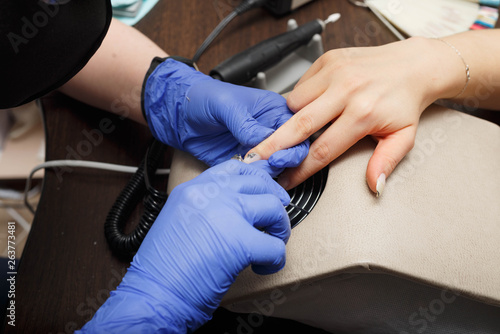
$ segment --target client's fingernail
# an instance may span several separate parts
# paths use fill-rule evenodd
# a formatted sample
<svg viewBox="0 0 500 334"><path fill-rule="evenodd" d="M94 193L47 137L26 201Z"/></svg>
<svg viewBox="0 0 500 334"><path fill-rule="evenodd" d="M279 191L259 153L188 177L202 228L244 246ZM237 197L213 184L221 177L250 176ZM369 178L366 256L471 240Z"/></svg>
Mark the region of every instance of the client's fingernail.
<svg viewBox="0 0 500 334"><path fill-rule="evenodd" d="M381 196L382 193L384 189L386 181L386 176L383 172L378 178L377 180L376 189L377 193L376 194L377 197Z"/></svg>
<svg viewBox="0 0 500 334"><path fill-rule="evenodd" d="M251 152L253 153L249 153L244 159L243 162L248 164L253 162L261 160L261 158L259 154L255 153Z"/></svg>
<svg viewBox="0 0 500 334"><path fill-rule="evenodd" d="M282 175L278 177L277 183L281 185L285 190L288 190L288 185L289 187L290 182L288 178L288 177Z"/></svg>

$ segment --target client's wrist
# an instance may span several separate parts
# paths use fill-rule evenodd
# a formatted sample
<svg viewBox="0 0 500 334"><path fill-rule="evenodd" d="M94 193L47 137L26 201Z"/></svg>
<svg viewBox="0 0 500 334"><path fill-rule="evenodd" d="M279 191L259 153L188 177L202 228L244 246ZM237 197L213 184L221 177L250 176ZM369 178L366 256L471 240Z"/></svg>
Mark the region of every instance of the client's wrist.
<svg viewBox="0 0 500 334"><path fill-rule="evenodd" d="M436 91L437 98L446 99L450 99L457 98L463 95L467 88L470 80L470 72L469 65L459 49L445 39L432 38L427 40L432 46L430 47L434 50L434 54L436 66L434 66L436 73L434 79L436 82L440 84Z"/></svg>

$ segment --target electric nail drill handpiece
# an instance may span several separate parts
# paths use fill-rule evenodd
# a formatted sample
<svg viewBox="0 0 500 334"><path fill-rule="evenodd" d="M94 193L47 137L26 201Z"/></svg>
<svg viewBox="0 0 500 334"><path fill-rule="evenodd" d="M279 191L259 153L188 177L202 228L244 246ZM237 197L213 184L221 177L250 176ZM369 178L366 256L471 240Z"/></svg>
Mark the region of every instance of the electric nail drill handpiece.
<svg viewBox="0 0 500 334"><path fill-rule="evenodd" d="M301 46L307 44L315 34L322 33L326 25L337 21L340 17L339 12L331 15L324 21L318 19L311 21L283 34L270 38L231 57L215 67L209 74L216 79L235 84L243 84L248 82L255 77L258 73L267 69L274 65Z"/></svg>

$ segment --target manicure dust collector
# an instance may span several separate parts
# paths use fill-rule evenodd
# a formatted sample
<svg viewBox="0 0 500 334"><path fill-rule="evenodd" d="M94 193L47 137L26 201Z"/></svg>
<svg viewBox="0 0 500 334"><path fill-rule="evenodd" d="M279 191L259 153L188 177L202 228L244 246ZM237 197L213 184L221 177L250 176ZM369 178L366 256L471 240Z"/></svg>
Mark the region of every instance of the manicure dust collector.
<svg viewBox="0 0 500 334"><path fill-rule="evenodd" d="M376 144L369 138L364 138L314 178L315 185L298 187L292 195L295 207L306 205L306 209L287 208L294 226L287 248L287 264L281 272L267 276L258 276L248 269L240 275L223 300L223 306L235 312L256 313L295 320L336 333L499 333L500 324L500 128L495 124L439 106L431 106L422 116L414 148L400 164L388 179L383 195L377 199L366 185L365 176L366 166ZM207 167L184 152L176 152L171 168L169 192L177 185L196 176ZM294 218L298 212L311 211L306 217Z"/></svg>

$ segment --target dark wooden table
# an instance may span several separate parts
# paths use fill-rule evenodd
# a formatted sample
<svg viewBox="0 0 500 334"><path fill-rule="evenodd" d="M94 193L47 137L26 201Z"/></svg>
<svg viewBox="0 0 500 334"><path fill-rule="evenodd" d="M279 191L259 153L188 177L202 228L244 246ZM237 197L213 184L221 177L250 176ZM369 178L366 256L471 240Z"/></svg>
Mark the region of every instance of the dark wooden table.
<svg viewBox="0 0 500 334"><path fill-rule="evenodd" d="M5 331L11 333L70 333L86 323L118 284L129 264L114 257L109 249L104 236L103 225L108 211L131 175L79 168L46 170L42 195L27 244L21 260L16 282L16 327L5 325ZM138 166L152 137L147 128L130 121L90 107L60 94L52 94L43 99L47 144L46 159L80 159ZM352 5L346 0L317 0L293 13L279 18L260 8L234 19L199 60L200 70L205 73L227 57L267 38L284 32L287 20L294 17L301 24L316 18L326 18L330 13L339 12L343 15L339 22L328 26L323 35L325 50L340 47L378 45L396 41L395 37L369 11ZM154 8L136 27L171 54L190 58L209 33L238 1L230 0L162 0ZM200 329L198 333L236 333L239 329L238 315L219 309L209 323ZM277 333L293 328L311 333L321 332L293 322L269 318L258 328L253 329L253 333ZM136 220L140 214L140 207L131 217ZM168 156L164 164L168 167Z"/></svg>

